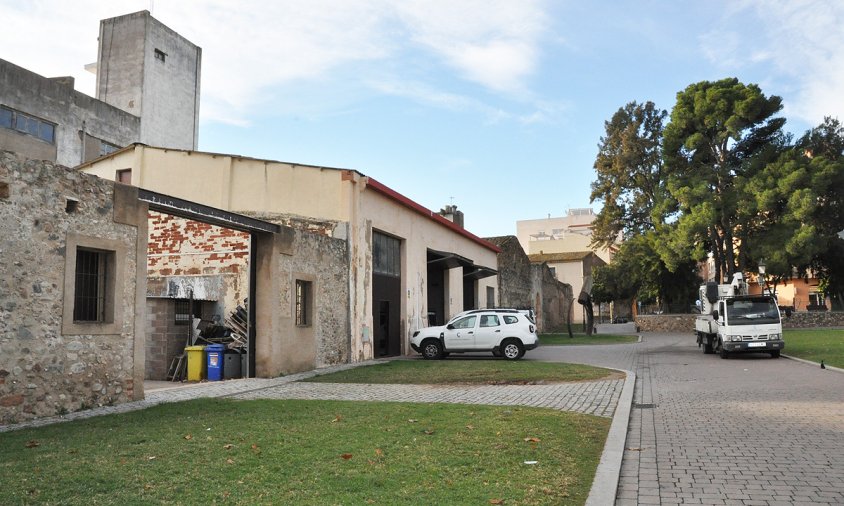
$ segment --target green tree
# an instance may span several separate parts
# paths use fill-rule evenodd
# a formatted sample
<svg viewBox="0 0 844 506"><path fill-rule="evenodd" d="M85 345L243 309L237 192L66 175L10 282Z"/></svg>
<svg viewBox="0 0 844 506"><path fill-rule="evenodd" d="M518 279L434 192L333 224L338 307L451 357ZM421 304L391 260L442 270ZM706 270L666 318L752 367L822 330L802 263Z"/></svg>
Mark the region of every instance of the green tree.
<svg viewBox="0 0 844 506"><path fill-rule="evenodd" d="M635 298L644 303L659 302L664 309L672 307L687 307L694 299L700 280L696 273L696 262L689 260L685 261L673 272L668 270L665 264L657 253L655 246L659 241L659 236L654 230L631 237L623 243L610 264L596 268L593 272L593 299L597 302L608 302Z"/></svg>
<svg viewBox="0 0 844 506"><path fill-rule="evenodd" d="M673 210L673 203L667 200L668 196L665 185L666 176L662 159L663 124L668 112L657 108L652 101L641 104L634 101L619 109L605 125L605 135L600 139L599 150L594 166L597 178L592 184L590 202L601 201L603 206L593 225L593 244L606 247L616 242L620 234L627 238L654 230L656 225L664 222L665 216Z"/></svg>
<svg viewBox="0 0 844 506"><path fill-rule="evenodd" d="M746 185L749 180L782 150L788 139L781 131L785 120L774 116L782 107L780 96L766 97L757 85L746 85L733 78L713 82L705 81L693 84L677 94L677 100L664 133L664 161L668 174L666 187L679 206L679 218L665 229L665 240L660 242L659 251L669 270L674 270L688 258L703 258L706 251L713 251L716 267L716 277L729 276L746 268L749 260L744 249L747 245L751 221L757 214L754 201L746 199L746 193L753 190Z"/></svg>

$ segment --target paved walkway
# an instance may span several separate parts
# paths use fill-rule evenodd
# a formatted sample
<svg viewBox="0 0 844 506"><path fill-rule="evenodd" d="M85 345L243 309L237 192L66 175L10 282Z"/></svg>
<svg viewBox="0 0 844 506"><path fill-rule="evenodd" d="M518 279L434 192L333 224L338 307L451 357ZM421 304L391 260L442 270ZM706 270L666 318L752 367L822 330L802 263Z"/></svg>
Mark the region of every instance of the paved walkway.
<svg viewBox="0 0 844 506"><path fill-rule="evenodd" d="M589 382L537 385L472 385L450 386L414 385L360 385L299 382L307 378L360 366L372 365L379 361L371 361L360 364L348 364L271 379L246 379L183 385L174 384L175 388L164 388L148 391L144 400L71 413L63 416L50 417L14 425L0 426L0 432L110 414L144 409L158 404L210 397L228 397L240 399L270 398L387 401L406 402L436 402L469 404L514 405L540 407L590 414L612 418L625 382L624 378Z"/></svg>
<svg viewBox="0 0 844 506"><path fill-rule="evenodd" d="M788 359L774 359L762 354L735 356L723 361L716 355L704 355L696 345L692 333L682 334L645 334L641 343L633 345L540 348L539 359L594 364L631 370L636 373L636 384L615 505L663 504L812 505L844 505L844 374Z"/></svg>

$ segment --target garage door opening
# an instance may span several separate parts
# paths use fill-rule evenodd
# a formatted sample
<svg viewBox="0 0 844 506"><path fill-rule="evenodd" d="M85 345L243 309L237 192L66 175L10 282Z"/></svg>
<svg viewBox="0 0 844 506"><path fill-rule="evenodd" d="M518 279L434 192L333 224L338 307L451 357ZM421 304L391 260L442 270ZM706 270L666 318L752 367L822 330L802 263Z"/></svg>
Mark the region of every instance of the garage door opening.
<svg viewBox="0 0 844 506"><path fill-rule="evenodd" d="M375 356L381 357L388 356L398 356L401 352L401 282L401 240L389 235L373 231L372 245L373 253L373 271L372 278L373 302L374 348Z"/></svg>
<svg viewBox="0 0 844 506"><path fill-rule="evenodd" d="M138 189L138 198L149 205L148 222L147 282L147 321L145 351L145 381L179 380L187 378L187 346L217 344L224 347L220 377L255 377L256 306L258 289L256 253L259 241L269 240L270 234L277 234L280 229L277 225L146 190Z"/></svg>

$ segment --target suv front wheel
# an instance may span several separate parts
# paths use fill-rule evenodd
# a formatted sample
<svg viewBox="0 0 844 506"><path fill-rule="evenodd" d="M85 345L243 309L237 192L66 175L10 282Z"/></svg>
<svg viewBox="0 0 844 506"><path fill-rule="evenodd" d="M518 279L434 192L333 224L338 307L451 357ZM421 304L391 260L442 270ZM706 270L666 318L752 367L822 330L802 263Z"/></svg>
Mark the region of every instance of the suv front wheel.
<svg viewBox="0 0 844 506"><path fill-rule="evenodd" d="M433 339L429 339L422 343L422 355L424 359L438 359L443 358L443 351L441 343L438 341Z"/></svg>
<svg viewBox="0 0 844 506"><path fill-rule="evenodd" d="M508 339L503 342L501 348L501 352L504 357L509 360L515 360L519 359L524 355L525 351L524 347L521 342L515 339Z"/></svg>

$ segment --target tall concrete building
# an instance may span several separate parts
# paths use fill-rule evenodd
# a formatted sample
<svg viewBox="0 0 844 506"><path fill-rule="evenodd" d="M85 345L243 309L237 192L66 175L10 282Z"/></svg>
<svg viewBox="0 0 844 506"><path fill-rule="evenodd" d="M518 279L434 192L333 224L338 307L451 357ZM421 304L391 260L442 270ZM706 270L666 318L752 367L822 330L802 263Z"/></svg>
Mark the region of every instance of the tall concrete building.
<svg viewBox="0 0 844 506"><path fill-rule="evenodd" d="M147 10L100 21L98 61L85 67L97 74L96 99L75 90L73 77L46 78L0 58L0 148L16 152L30 158L43 159L72 167L107 154L121 147L137 142L155 146L182 149L197 149L200 90L201 49L152 17Z"/></svg>
<svg viewBox="0 0 844 506"><path fill-rule="evenodd" d="M151 16L148 10L100 21L98 60L96 67L97 80L96 98L141 118L139 142L154 146L193 150L197 148L200 91L201 49Z"/></svg>

